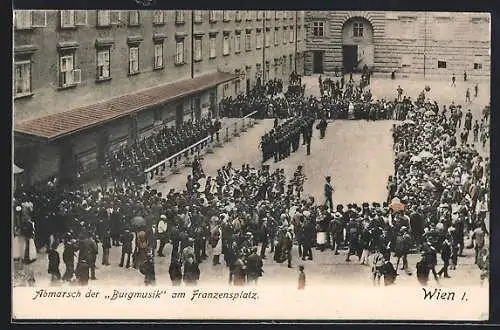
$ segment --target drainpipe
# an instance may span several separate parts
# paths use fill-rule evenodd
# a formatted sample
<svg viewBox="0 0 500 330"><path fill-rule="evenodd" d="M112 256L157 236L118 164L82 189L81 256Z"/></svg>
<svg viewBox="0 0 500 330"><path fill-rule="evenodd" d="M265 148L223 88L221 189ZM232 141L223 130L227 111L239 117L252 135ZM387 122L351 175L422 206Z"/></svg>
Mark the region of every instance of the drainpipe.
<svg viewBox="0 0 500 330"><path fill-rule="evenodd" d="M296 74L297 72L297 65L298 47L298 15L299 11L296 11L295 18L295 53L294 70Z"/></svg>
<svg viewBox="0 0 500 330"><path fill-rule="evenodd" d="M262 41L263 39L262 46L262 71L262 84L264 85L267 78L266 75L266 66L265 59L266 39L266 32L265 28L266 16L266 11L263 11L263 15L262 20L263 20L262 27L262 36L263 34Z"/></svg>
<svg viewBox="0 0 500 330"><path fill-rule="evenodd" d="M191 79L195 78L194 77L194 12L196 11L192 10L191 11Z"/></svg>
<svg viewBox="0 0 500 330"><path fill-rule="evenodd" d="M423 61L424 61L423 65L423 69L424 79L426 78L426 64L427 38L427 14L428 13L424 12L424 44Z"/></svg>

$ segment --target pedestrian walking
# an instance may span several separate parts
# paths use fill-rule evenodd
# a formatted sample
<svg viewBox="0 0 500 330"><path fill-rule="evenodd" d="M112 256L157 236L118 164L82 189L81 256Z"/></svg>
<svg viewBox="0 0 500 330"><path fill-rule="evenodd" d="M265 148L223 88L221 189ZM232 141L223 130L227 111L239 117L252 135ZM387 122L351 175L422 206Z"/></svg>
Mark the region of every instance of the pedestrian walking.
<svg viewBox="0 0 500 330"><path fill-rule="evenodd" d="M57 282L62 279L61 278L61 274L59 268L60 262L60 258L58 250L57 252L58 243L54 242L51 246L50 250L48 252L48 272L51 276L51 282L53 283Z"/></svg>
<svg viewBox="0 0 500 330"><path fill-rule="evenodd" d="M478 95L478 83L476 83L474 87L475 92L474 97L476 98Z"/></svg>
<svg viewBox="0 0 500 330"><path fill-rule="evenodd" d="M473 140L476 144L479 140L478 141L479 136L479 124L477 120L476 120L473 127Z"/></svg>
<svg viewBox="0 0 500 330"><path fill-rule="evenodd" d="M140 269L141 274L145 275L144 276L144 282L146 286L156 285L155 284L155 269L154 258L153 256L152 251L147 255L146 260L142 265Z"/></svg>
<svg viewBox="0 0 500 330"><path fill-rule="evenodd" d="M479 263L479 255L480 251L484 248L485 244L485 236L486 234L482 227L483 227L481 223L476 223L476 227L473 232L471 238L472 240L475 253L475 264L478 265Z"/></svg>
<svg viewBox="0 0 500 330"><path fill-rule="evenodd" d="M465 102L467 103L471 103L470 90L471 89L467 88L466 93Z"/></svg>
<svg viewBox="0 0 500 330"><path fill-rule="evenodd" d="M398 85L397 92L397 101L402 101L403 94L403 90L400 85Z"/></svg>
<svg viewBox="0 0 500 330"><path fill-rule="evenodd" d="M88 262L84 259L80 259L77 265L76 271L76 275L78 283L81 286L86 286L88 285L89 277L89 273L90 267Z"/></svg>
<svg viewBox="0 0 500 330"><path fill-rule="evenodd" d="M128 230L125 230L123 235L121 239L122 246L121 253L121 257L119 265L119 267L123 267L124 265L124 261L125 261L125 265L126 268L130 268L131 257L134 249L133 244L134 246L134 238L132 233L127 229ZM126 262L125 260L125 256L126 258Z"/></svg>
<svg viewBox="0 0 500 330"><path fill-rule="evenodd" d="M324 186L324 192L325 204L331 211L335 210L333 208L333 202L332 195L333 197L334 188L331 182L331 176L328 176L324 179L326 180Z"/></svg>
<svg viewBox="0 0 500 330"><path fill-rule="evenodd" d="M257 284L258 279L262 276L263 272L263 263L262 259L257 253L258 250L256 246L252 248L252 253L251 255L247 257L246 269L247 277L247 282L250 283Z"/></svg>
<svg viewBox="0 0 500 330"><path fill-rule="evenodd" d="M450 263L451 253L452 253L451 248L450 240L451 238L447 235L444 240L441 247L441 257L443 261L443 265L441 269L437 272L438 276L440 276L443 274L445 278L451 278L448 274L448 268Z"/></svg>
<svg viewBox="0 0 500 330"><path fill-rule="evenodd" d="M455 75L453 72L452 79L451 78L452 82L451 87L456 87L456 83L455 85L456 79Z"/></svg>
<svg viewBox="0 0 500 330"><path fill-rule="evenodd" d="M110 265L109 259L110 249L112 245L111 232L109 228L106 228L102 238L102 247L103 251L102 260L102 265L106 266Z"/></svg>
<svg viewBox="0 0 500 330"><path fill-rule="evenodd" d="M184 264L184 268L183 281L186 286L193 286L197 285L197 283L200 277L200 271L198 263L195 261L194 256L189 256Z"/></svg>
<svg viewBox="0 0 500 330"><path fill-rule="evenodd" d="M169 266L169 275L173 286L180 286L182 281L183 276L182 269L182 263L179 257L175 256L176 257L172 258Z"/></svg>

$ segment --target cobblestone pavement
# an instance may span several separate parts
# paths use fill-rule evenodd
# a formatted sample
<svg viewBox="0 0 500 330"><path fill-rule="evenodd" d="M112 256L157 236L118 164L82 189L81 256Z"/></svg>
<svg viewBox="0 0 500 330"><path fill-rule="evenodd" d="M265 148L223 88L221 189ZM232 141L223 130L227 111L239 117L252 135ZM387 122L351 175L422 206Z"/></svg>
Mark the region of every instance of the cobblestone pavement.
<svg viewBox="0 0 500 330"><path fill-rule="evenodd" d="M318 132L314 133L311 150L311 156L307 156L303 146L287 159L278 163L269 163L272 168L279 167L285 168L286 175L290 176L298 165L303 165L308 179L305 184L305 192L321 200L324 176L331 175L337 190L334 196L334 203L383 201L386 195L385 188L387 177L393 170L393 162L391 133L392 121L367 122L363 121L335 121L329 125L325 139L319 141ZM313 251L314 261L298 261L296 246L293 251L293 269L286 268L286 264L276 264L272 259L272 254L268 253L264 268L265 273L260 281L260 285L275 284L295 286L297 278L297 264L304 264L309 285L336 284L370 285L370 267L359 264L354 257L350 263L345 262L345 251L336 256L329 249L323 252ZM272 120L262 120L252 128L225 144L223 148L214 148L214 153L205 155L202 163L206 172L211 175L215 174L216 170L231 160L235 167L245 163L258 167L261 163L261 154L258 146L262 135L272 127ZM120 248L112 248L110 255L111 266L98 266L97 275L98 280L89 283L96 286L143 285L143 276L136 270L119 268ZM451 278L442 280L440 285L447 286L463 285L470 286L479 284L479 271L473 260L473 250L465 250L465 257L460 258L458 269L450 271ZM200 284L225 283L228 279L228 270L224 265L212 266L210 258L201 264L201 275ZM179 174L169 176L167 183L159 184L153 187L165 193L171 188L184 189L186 176L190 172L190 168L183 168ZM37 281L37 285L49 285L49 277L47 273L47 254L40 253L38 260L32 265ZM157 285L170 285L168 270L170 257L156 259ZM398 82L374 80L372 87L373 94L379 97L393 94ZM415 275L409 275L401 271L396 285L418 285ZM414 87L401 84L406 91L415 90L415 95L422 87L420 82L404 81ZM409 258L410 267L414 269L418 256L413 254ZM473 109L479 109L486 101L482 99L473 102ZM317 84L317 77L305 77L305 84ZM444 85L444 82L426 82L433 87ZM451 92L443 89L443 95L436 95L437 100ZM170 246L166 245L165 254L170 256ZM206 251L211 257L211 247ZM462 87L458 81L457 90ZM486 92L486 87L479 87Z"/></svg>

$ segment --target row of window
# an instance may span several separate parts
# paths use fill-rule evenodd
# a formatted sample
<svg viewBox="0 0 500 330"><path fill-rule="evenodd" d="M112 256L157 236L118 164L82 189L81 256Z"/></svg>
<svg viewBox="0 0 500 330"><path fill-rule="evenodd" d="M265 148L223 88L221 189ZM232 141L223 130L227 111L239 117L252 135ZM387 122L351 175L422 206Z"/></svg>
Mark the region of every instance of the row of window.
<svg viewBox="0 0 500 330"><path fill-rule="evenodd" d="M324 37L325 35L325 26L324 22L317 22L317 21L312 23L312 33L314 37ZM353 25L352 32L352 36L355 37L363 37L364 35L364 24L361 22L355 22Z"/></svg>
<svg viewBox="0 0 500 330"><path fill-rule="evenodd" d="M232 20L239 21L261 20L265 16L269 20L272 14L276 20L289 18L295 19L293 12L279 11L260 11L220 11L212 10L208 12L209 22L214 23L222 19L225 23ZM112 25L120 25L139 26L141 23L141 11L125 11L97 10L97 27L108 27ZM15 11L14 23L16 30L27 29L37 27L45 27L47 23L46 11L23 10L21 11ZM88 24L87 10L60 10L60 28L74 28L80 26L84 26ZM166 11L156 10L153 13L152 25L162 25L166 24ZM179 10L175 12L175 24L185 24L185 16L189 11ZM195 23L203 23L207 11L195 10L193 14Z"/></svg>
<svg viewBox="0 0 500 330"><path fill-rule="evenodd" d="M447 25L450 23L450 19L442 17L436 17L435 23L438 24L432 28L434 32L435 30L437 34L444 34L444 39L449 38L449 29ZM400 31L402 35L408 35L410 34L408 30L409 26L413 25L416 19L411 17L405 17L401 16L397 21L398 25L397 27ZM312 33L314 37L325 37L325 23L321 21L316 21L312 23ZM361 22L354 22L352 29L352 37L364 37L364 24ZM484 23L488 23L488 20L483 18L472 18L471 21L473 24L478 25ZM479 28L475 27L474 29L479 32ZM387 24L389 25L391 22L390 20ZM390 32L395 34L395 31ZM480 32L479 35L484 34ZM443 40L443 37L439 38Z"/></svg>
<svg viewBox="0 0 500 330"><path fill-rule="evenodd" d="M285 76L290 73L294 70L294 57L290 54L289 56L285 55L281 58L275 58L273 68L274 66L274 77L278 79L280 72L280 67L282 76ZM234 87L235 95L239 95L241 91L241 80L237 78L234 82ZM229 96L229 90L231 83L227 83L223 85L223 93L222 97L224 98ZM265 61L265 72L268 79L270 78L270 61ZM262 77L262 66L259 62L256 65L256 72L258 77ZM239 75L241 71L239 69L235 70L235 74ZM249 73L250 67L247 65L247 76Z"/></svg>
<svg viewBox="0 0 500 330"><path fill-rule="evenodd" d="M81 82L81 71L75 65L76 48L60 51L59 68L59 88L73 87ZM31 63L30 59L15 60L15 96L19 97L31 94ZM111 45L98 47L96 51L96 81L99 82L111 79ZM140 72L139 58L140 54L139 49L139 43L129 45L128 54L129 61L128 75L134 75ZM160 70L164 68L164 47L163 40L154 42L153 69ZM174 61L175 65L181 65L185 64L185 40L181 37L177 37L175 43L175 50ZM196 35L194 39L194 61L202 61L203 57L203 35ZM217 34L211 33L208 39L209 59L217 58ZM223 32L222 56L226 56L230 54L232 45L230 32ZM234 36L234 53L239 54L242 48L242 35L241 31L235 31ZM252 51L252 30L246 30L244 36L244 43L245 51ZM287 29L283 29L283 44L294 43L294 29L290 29L287 34ZM261 49L263 45L263 34L261 29L257 29L255 36L255 49ZM274 29L274 45L278 46L280 41L279 36L279 28ZM266 29L266 47L271 46L271 38L270 29Z"/></svg>
<svg viewBox="0 0 500 330"><path fill-rule="evenodd" d="M448 68L447 67L447 62L444 60L438 60L437 63L437 68L444 69ZM473 64L473 69L476 70L482 70L482 63L478 62L475 61Z"/></svg>
<svg viewBox="0 0 500 330"><path fill-rule="evenodd" d="M76 49L61 51L59 55L59 87L64 88L76 86L81 82L81 70L75 66L76 59ZM31 95L31 59L16 60L14 63L14 93L15 97L19 97ZM111 46L106 47L99 47L96 51L96 82L106 81L111 79ZM140 73L139 62L139 44L129 45L128 54L129 61L128 74L133 75ZM158 70L164 68L164 57L163 42L155 42L154 47L153 69ZM175 64L184 64L184 42L176 42Z"/></svg>

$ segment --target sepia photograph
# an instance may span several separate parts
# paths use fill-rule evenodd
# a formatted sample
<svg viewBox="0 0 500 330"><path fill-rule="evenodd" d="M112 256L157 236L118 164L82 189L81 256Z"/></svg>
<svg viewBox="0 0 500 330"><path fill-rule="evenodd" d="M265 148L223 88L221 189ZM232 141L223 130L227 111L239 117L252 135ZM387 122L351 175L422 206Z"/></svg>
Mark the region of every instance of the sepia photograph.
<svg viewBox="0 0 500 330"><path fill-rule="evenodd" d="M234 10L155 10L146 8L139 10L13 10L12 99L12 319L164 319L455 320L486 321L489 313L491 15L485 12Z"/></svg>

